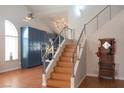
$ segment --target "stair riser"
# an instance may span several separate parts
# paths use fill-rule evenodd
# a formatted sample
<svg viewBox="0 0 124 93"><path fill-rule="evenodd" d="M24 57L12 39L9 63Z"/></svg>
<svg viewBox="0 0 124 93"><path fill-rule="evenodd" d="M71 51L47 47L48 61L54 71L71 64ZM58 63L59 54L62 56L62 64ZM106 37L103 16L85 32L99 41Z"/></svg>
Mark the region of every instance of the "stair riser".
<svg viewBox="0 0 124 93"><path fill-rule="evenodd" d="M73 53L65 53L65 51L62 55L62 56L66 56L71 57L73 56Z"/></svg>
<svg viewBox="0 0 124 93"><path fill-rule="evenodd" d="M69 49L74 50L76 48L74 47L65 47L65 49Z"/></svg>
<svg viewBox="0 0 124 93"><path fill-rule="evenodd" d="M65 69L59 68L55 68L55 72L60 73L66 73L71 74L72 70L71 72L71 69L67 69L63 68Z"/></svg>
<svg viewBox="0 0 124 93"><path fill-rule="evenodd" d="M69 81L71 76L69 76L65 74L66 75L63 75L59 74L61 75L54 74L53 73L51 77L52 79L63 80L68 80Z"/></svg>
<svg viewBox="0 0 124 93"><path fill-rule="evenodd" d="M60 57L60 61L71 62L71 56L70 58L66 58L62 57L61 59Z"/></svg>
<svg viewBox="0 0 124 93"><path fill-rule="evenodd" d="M76 47L72 45L66 45L65 48L70 48L74 49Z"/></svg>
<svg viewBox="0 0 124 93"><path fill-rule="evenodd" d="M70 87L70 83L68 82L63 81L65 82L62 81L52 80L48 80L48 86L55 87L67 88Z"/></svg>
<svg viewBox="0 0 124 93"><path fill-rule="evenodd" d="M65 49L64 52L73 53L74 53L74 49Z"/></svg>
<svg viewBox="0 0 124 93"><path fill-rule="evenodd" d="M71 62L69 65L67 62L62 63L62 61L60 64L60 61L57 65L57 66L64 67L72 67L72 66Z"/></svg>
<svg viewBox="0 0 124 93"><path fill-rule="evenodd" d="M70 82L72 70L72 67L73 65L71 61L72 61L72 57L74 52L75 47L74 43L71 43L66 45L62 54L61 57L60 57L58 62L57 63L56 68L55 66L54 70L50 76L50 79L48 81L48 87L61 88L69 88L70 86Z"/></svg>

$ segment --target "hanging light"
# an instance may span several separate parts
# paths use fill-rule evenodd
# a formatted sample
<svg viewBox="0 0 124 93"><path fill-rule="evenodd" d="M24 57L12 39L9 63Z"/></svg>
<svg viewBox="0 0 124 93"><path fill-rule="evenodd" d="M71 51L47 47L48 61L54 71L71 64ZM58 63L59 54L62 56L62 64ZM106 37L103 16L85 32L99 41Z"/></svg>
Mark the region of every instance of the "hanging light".
<svg viewBox="0 0 124 93"><path fill-rule="evenodd" d="M30 13L22 20L25 21L29 21L33 19L34 18L32 13Z"/></svg>

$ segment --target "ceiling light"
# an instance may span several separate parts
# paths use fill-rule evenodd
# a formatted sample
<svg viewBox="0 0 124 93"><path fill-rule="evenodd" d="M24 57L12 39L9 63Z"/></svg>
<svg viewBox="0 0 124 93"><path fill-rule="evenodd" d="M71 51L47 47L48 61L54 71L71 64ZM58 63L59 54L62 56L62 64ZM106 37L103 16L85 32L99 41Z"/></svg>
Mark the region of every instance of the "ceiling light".
<svg viewBox="0 0 124 93"><path fill-rule="evenodd" d="M79 6L80 11L85 9L85 6L83 5L81 6Z"/></svg>
<svg viewBox="0 0 124 93"><path fill-rule="evenodd" d="M27 21L29 21L33 19L34 18L32 13L30 13L22 20Z"/></svg>
<svg viewBox="0 0 124 93"><path fill-rule="evenodd" d="M77 16L80 16L82 11L83 9L84 11L85 6L81 5L83 6L75 6L75 11Z"/></svg>

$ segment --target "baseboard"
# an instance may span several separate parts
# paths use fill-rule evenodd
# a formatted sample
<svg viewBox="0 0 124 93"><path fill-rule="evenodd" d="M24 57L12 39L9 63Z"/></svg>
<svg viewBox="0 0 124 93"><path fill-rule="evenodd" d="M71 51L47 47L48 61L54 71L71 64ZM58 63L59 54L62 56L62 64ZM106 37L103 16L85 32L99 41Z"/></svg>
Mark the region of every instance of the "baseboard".
<svg viewBox="0 0 124 93"><path fill-rule="evenodd" d="M98 75L96 74L87 74L87 76L98 77ZM120 77L116 76L115 79L120 80L124 80L124 77Z"/></svg>
<svg viewBox="0 0 124 93"><path fill-rule="evenodd" d="M20 65L19 67L12 68L6 69L1 70L0 73L11 71L19 69L21 69Z"/></svg>
<svg viewBox="0 0 124 93"><path fill-rule="evenodd" d="M76 88L78 88L86 77L86 75L85 75L76 86Z"/></svg>
<svg viewBox="0 0 124 93"><path fill-rule="evenodd" d="M124 80L124 77L115 77L115 79L122 80Z"/></svg>
<svg viewBox="0 0 124 93"><path fill-rule="evenodd" d="M98 77L98 75L96 74L87 74L87 76Z"/></svg>

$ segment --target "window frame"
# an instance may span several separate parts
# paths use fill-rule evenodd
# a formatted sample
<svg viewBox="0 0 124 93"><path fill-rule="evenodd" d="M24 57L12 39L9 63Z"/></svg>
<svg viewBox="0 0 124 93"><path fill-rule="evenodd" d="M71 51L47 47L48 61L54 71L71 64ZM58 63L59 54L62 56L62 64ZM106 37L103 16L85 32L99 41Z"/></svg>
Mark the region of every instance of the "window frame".
<svg viewBox="0 0 124 93"><path fill-rule="evenodd" d="M5 62L15 61L19 60L19 37L18 30L17 30L15 25L10 21L9 20L4 20L4 24L5 32L4 36L5 38L5 57L4 58ZM8 61L6 58L6 39L7 37L14 38L17 40L17 54L16 52L17 56L17 59L12 59L11 61L10 57ZM12 30L16 31L17 35L13 36L15 35L6 35L6 22L8 21L9 22L11 26L14 26L11 28L15 28Z"/></svg>

